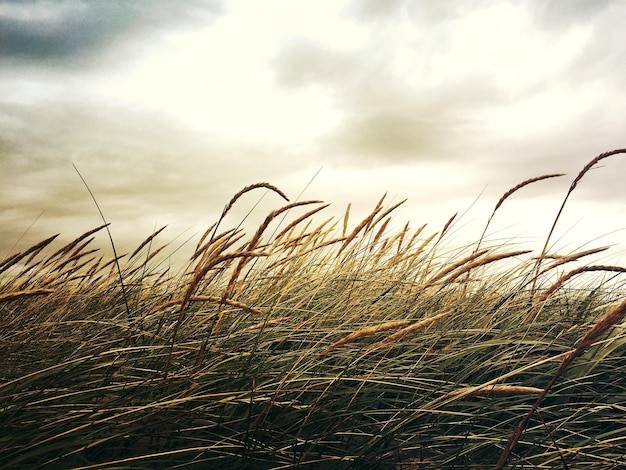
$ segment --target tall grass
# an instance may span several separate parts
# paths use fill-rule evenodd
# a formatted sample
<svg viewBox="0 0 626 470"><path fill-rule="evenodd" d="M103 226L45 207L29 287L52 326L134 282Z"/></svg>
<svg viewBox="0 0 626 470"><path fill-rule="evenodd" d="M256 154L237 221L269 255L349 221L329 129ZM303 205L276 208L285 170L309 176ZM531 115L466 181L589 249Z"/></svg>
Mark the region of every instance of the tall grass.
<svg viewBox="0 0 626 470"><path fill-rule="evenodd" d="M544 175L512 187L497 204L478 243L451 251L442 241L454 218L439 230L405 228L395 232L388 229L393 211L402 203L386 207L384 196L362 221L350 222L350 206L341 219L318 219L325 207L320 201L290 202L278 188L263 182L246 187L230 200L219 219L202 235L187 265L177 272L163 262L170 247L159 242L162 228L147 237L132 253L106 259L91 247L103 224L55 251L54 236L0 261L0 467L20 469L53 468L496 468L622 468L626 466L626 334L621 323L626 312L623 285L614 281L626 270L620 266L593 265L561 270L607 247L562 256L486 243L487 226L506 199L520 188L556 175ZM224 228L225 217L242 194L252 191L270 191L288 202L269 213L254 233L247 235L240 227ZM568 287L575 276L579 281L589 272L606 274L614 282L586 281Z"/></svg>

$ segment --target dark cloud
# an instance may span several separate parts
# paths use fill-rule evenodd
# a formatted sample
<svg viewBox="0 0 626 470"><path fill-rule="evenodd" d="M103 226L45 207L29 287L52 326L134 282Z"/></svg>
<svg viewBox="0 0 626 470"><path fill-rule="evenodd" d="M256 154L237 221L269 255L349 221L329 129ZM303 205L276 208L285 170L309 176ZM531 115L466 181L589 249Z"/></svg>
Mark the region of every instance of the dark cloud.
<svg viewBox="0 0 626 470"><path fill-rule="evenodd" d="M483 0L475 0L471 2L460 2L456 0L391 0L387 1L371 0L356 0L349 6L348 11L359 20L367 22L383 22L401 19L409 19L432 26L436 23L442 23L464 14L468 11L476 9L487 2Z"/></svg>
<svg viewBox="0 0 626 470"><path fill-rule="evenodd" d="M608 9L616 9L624 11L625 6L623 1L619 0L597 0L592 2L585 0L570 0L566 1L558 0L532 0L530 11L532 16L542 28L554 31L558 31L565 27L569 27L575 24L589 24Z"/></svg>
<svg viewBox="0 0 626 470"><path fill-rule="evenodd" d="M469 12L488 6L494 6L494 3L487 0L476 0L469 2L460 2L456 0L391 0L382 2L377 0L356 0L347 8L354 18L367 22L383 22L392 20L409 19L422 23L426 22L430 26L463 16ZM533 18L542 29L557 32L574 24L588 23L608 10L613 10L616 15L626 7L622 0L598 0L594 1L584 0L531 0L526 3ZM498 6L507 3L514 5L519 3L512 0L497 2Z"/></svg>
<svg viewBox="0 0 626 470"><path fill-rule="evenodd" d="M211 0L185 2L184 6L178 3L161 0L142 0L136 1L114 0L57 0L53 1L24 0L4 2L0 7L0 56L5 59L10 58L20 61L31 61L52 64L73 62L86 60L93 54L104 48L110 47L123 37L130 36L136 37L176 23L203 20L219 13L219 3Z"/></svg>

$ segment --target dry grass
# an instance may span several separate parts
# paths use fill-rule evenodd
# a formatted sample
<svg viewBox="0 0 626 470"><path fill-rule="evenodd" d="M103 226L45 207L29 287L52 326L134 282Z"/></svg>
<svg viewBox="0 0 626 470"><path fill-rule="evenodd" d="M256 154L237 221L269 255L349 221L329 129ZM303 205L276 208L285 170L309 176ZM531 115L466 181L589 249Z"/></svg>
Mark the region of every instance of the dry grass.
<svg viewBox="0 0 626 470"><path fill-rule="evenodd" d="M386 207L384 196L360 223L350 224L350 205L340 219L315 220L327 208L318 201L292 202L271 212L250 236L238 226L220 230L225 215L249 193L266 190L288 201L287 196L266 182L245 187L226 204L220 218L201 235L187 264L178 272L165 262L176 249L160 241L165 228L155 231L128 254L106 259L94 246L106 224L86 232L61 248L54 248L55 235L0 262L0 467L16 469L55 468L494 468L626 468L626 359L626 306L621 267L595 263L573 268L554 279L556 268L606 252L606 246L568 254L528 249L482 245L492 216L516 190L556 175L546 175L517 184L498 201L479 242L456 250L446 244L456 213L439 232L429 233L425 226L393 228L391 213L405 201ZM597 156L573 182L568 195L595 163L622 150ZM605 272L613 275L611 283L587 276Z"/></svg>
<svg viewBox="0 0 626 470"><path fill-rule="evenodd" d="M447 393L446 398L458 396L502 396L525 395L535 395L543 393L543 389L535 387L530 387L515 385L491 385L493 386L466 387Z"/></svg>
<svg viewBox="0 0 626 470"><path fill-rule="evenodd" d="M377 325L361 329L349 334L326 348L320 352L320 356L328 353L339 347L349 343L354 342L364 337L372 335L381 332L401 328L407 325L410 322L407 320L402 320L398 321L387 322Z"/></svg>

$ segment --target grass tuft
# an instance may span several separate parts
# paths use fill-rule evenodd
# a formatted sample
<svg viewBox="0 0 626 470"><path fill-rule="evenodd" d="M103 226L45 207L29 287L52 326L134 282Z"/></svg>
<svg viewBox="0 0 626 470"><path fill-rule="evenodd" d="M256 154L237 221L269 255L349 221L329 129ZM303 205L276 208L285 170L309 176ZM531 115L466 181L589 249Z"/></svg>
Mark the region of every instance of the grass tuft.
<svg viewBox="0 0 626 470"><path fill-rule="evenodd" d="M535 182L561 175L552 174L529 179L511 188L499 199L478 242L464 247L450 248L447 236L457 216L451 217L441 231L430 233L424 224L415 229L408 223L395 230L391 213L405 201L386 206L384 196L361 222L350 223L350 204L341 217L317 219L329 206L316 200L290 203L282 191L266 182L247 186L230 199L218 220L202 234L180 270L167 262L178 249L161 241L166 227L154 231L128 255L101 256L95 242L108 223L87 231L59 249L54 235L0 262L0 469L68 468L300 468L379 469L480 468L626 468L626 341L623 267L592 263L573 266L609 249L603 246L573 253L546 252L552 229L543 248L487 244L484 239L490 221L509 195ZM234 204L243 204L242 195L264 189L288 202L269 213L250 235L239 225L220 229ZM595 163L622 150L596 156L574 180L565 200ZM572 268L557 274L564 264Z"/></svg>

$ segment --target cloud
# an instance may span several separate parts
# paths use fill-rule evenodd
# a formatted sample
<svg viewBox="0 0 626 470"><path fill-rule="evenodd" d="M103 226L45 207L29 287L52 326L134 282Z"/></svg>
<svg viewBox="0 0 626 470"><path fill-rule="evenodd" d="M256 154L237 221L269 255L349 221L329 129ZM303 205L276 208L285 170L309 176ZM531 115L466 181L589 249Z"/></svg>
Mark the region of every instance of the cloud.
<svg viewBox="0 0 626 470"><path fill-rule="evenodd" d="M351 81L358 72L362 60L352 53L328 49L312 41L300 38L292 41L281 49L274 61L276 75L275 80L279 86L287 88L296 88L305 87L312 84L329 84L333 86L340 85L342 89Z"/></svg>
<svg viewBox="0 0 626 470"><path fill-rule="evenodd" d="M375 0L361 0L352 2L348 9L354 17L362 21L371 22L378 22L397 21L403 18L410 18L414 20L431 24L435 23L445 22L463 14L484 4L484 1L476 0L472 2L459 2L455 0L439 0L435 2L428 0L393 0L382 2Z"/></svg>
<svg viewBox="0 0 626 470"><path fill-rule="evenodd" d="M615 126L624 98L619 82L626 63L623 59L626 41L624 30L616 24L618 3L606 1L592 14L586 15L587 6L583 3L532 2L525 6L512 2L495 4L477 1L458 6L458 2L395 2L354 2L349 7L351 18L369 31L359 46L348 50L302 38L283 48L274 61L277 83L293 92L314 87L327 91L343 118L339 125L320 140L323 152L340 155L345 162L380 166L422 161L457 161L468 158L501 169L522 170L532 162L537 170L552 166L548 162L560 162L572 151L582 159L615 145L620 131ZM550 17L559 16L560 24L552 26ZM573 136L586 136L582 141Z"/></svg>
<svg viewBox="0 0 626 470"><path fill-rule="evenodd" d="M433 82L414 73L405 74L402 66L396 62L408 59L384 44L369 44L356 51L340 51L311 41L300 40L291 43L280 51L274 62L277 83L293 92L314 87L321 88L332 95L335 104L343 116L343 121L319 141L323 152L340 155L344 161L383 165L420 161L455 160L459 158L458 151L468 140L473 140L478 130L471 121L471 115L478 110L495 106L507 100L506 93L486 75L473 74L472 70L458 76L445 77ZM403 52L419 56L419 50Z"/></svg>
<svg viewBox="0 0 626 470"><path fill-rule="evenodd" d="M111 109L49 99L44 103L29 106L0 103L0 117L3 133L0 143L0 227L4 227L0 244L0 258L43 211L41 218L29 232L28 242L34 243L55 232L70 237L101 223L91 198L71 164L75 163L126 249L137 243L159 223L170 225L169 234L175 236L190 228L200 232L217 218L232 195L251 183L267 181L277 185L291 197L295 197L321 164L305 160L308 155L291 155L285 149L262 142L239 142L216 135L195 132L173 122L166 117L129 110ZM256 192L237 205L230 216L240 220L262 194ZM267 196L267 207L274 210L280 202Z"/></svg>
<svg viewBox="0 0 626 470"><path fill-rule="evenodd" d="M414 116L404 114L381 113L352 119L349 125L342 129L335 140L351 153L361 156L375 155L379 157L383 155L387 161L397 158L405 159L417 156L432 154L437 151L445 135L444 126L439 124L432 119L417 120Z"/></svg>
<svg viewBox="0 0 626 470"><path fill-rule="evenodd" d="M532 0L530 10L534 19L544 28L557 31L571 26L574 24L587 24L591 21L595 21L600 16L605 14L607 9L619 8L623 10L625 4L620 0L598 0L591 2L584 0L570 0L566 3L559 0Z"/></svg>
<svg viewBox="0 0 626 470"><path fill-rule="evenodd" d="M122 38L136 37L146 33L158 31L161 27L174 25L180 22L206 21L207 17L217 15L220 10L219 3L212 1L195 1L185 3L185 7L162 0L144 0L129 2L121 0L68 0L46 1L25 0L5 2L0 6L0 50L4 59L10 58L19 62L26 61L51 65L71 63L85 61L102 50L114 46Z"/></svg>

